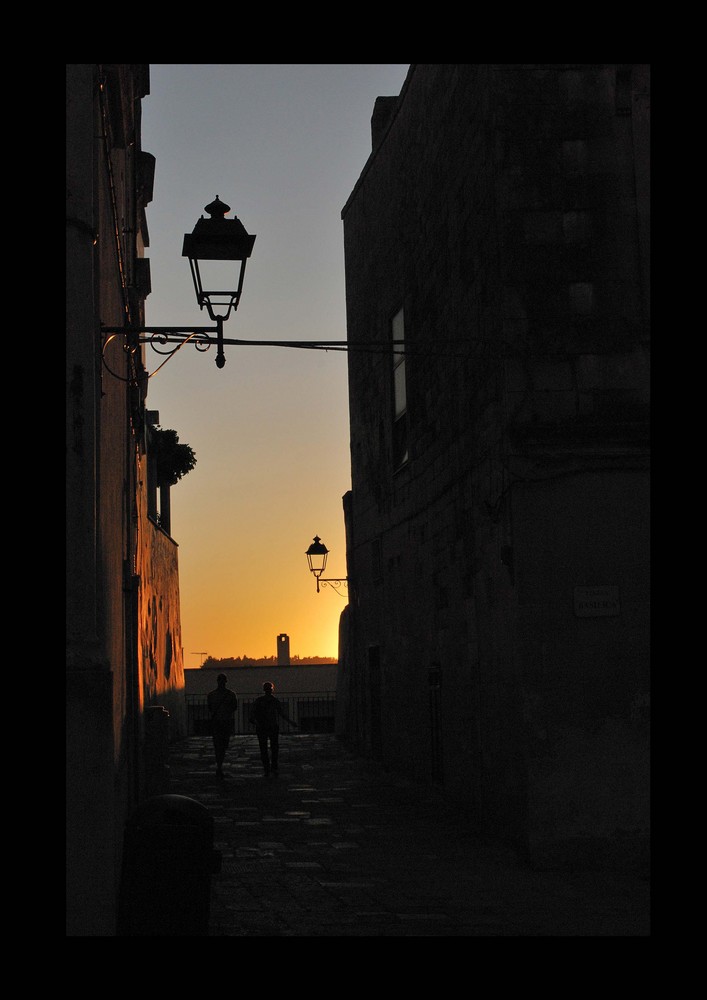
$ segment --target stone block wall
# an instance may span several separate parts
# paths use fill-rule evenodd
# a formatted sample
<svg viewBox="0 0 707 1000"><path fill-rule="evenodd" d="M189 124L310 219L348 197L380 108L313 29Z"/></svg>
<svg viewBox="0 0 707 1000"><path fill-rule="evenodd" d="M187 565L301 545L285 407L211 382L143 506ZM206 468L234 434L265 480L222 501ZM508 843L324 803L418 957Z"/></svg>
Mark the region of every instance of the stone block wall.
<svg viewBox="0 0 707 1000"><path fill-rule="evenodd" d="M631 67L631 114L626 113L625 66L424 65L412 67L396 107L386 104L386 129L377 120L375 149L344 209L352 475L347 531L352 592L347 650L353 736L385 761L423 779L440 781L449 793L469 806L482 827L505 832L539 856L554 837L563 844L615 831L645 833L646 740L629 706L643 702L647 692L648 330L644 261L646 212L637 164L645 154L645 68ZM596 746L596 784L620 789L621 749L631 745L637 793L630 821L624 801L612 819L610 795L570 821L562 791ZM393 464L393 380L391 355L355 350L367 342L389 343L391 317L404 310L409 461L398 469ZM584 586L619 586L622 611L611 624L575 620L573 593ZM558 734L553 765L539 755L537 713L554 716L556 683L562 676L572 722ZM610 676L621 677L601 703L601 726L586 692Z"/></svg>

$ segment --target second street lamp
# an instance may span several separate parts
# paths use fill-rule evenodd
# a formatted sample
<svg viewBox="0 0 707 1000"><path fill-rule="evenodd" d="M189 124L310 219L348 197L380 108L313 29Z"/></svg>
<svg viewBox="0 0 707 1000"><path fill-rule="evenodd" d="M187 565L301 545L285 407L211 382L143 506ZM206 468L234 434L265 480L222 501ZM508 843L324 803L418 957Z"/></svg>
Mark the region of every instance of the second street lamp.
<svg viewBox="0 0 707 1000"><path fill-rule="evenodd" d="M342 586L348 586L348 577L338 578L323 578L322 574L325 570L329 551L326 546L321 540L319 536L315 536L306 553L309 569L315 577L317 584L317 592L320 592L320 583L332 585L335 590Z"/></svg>

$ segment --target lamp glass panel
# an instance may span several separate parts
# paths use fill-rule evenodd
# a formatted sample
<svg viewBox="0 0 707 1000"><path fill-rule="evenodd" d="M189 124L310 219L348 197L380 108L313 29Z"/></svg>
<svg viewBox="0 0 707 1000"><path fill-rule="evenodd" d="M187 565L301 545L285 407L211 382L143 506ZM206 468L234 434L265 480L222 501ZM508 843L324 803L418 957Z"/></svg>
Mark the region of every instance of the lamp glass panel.
<svg viewBox="0 0 707 1000"><path fill-rule="evenodd" d="M237 292L241 263L240 261L199 260L199 269L201 277L203 293L216 292L226 292L233 293Z"/></svg>
<svg viewBox="0 0 707 1000"><path fill-rule="evenodd" d="M326 564L327 554L319 555L320 554L315 554L308 557L309 559L312 572L319 573L323 572Z"/></svg>

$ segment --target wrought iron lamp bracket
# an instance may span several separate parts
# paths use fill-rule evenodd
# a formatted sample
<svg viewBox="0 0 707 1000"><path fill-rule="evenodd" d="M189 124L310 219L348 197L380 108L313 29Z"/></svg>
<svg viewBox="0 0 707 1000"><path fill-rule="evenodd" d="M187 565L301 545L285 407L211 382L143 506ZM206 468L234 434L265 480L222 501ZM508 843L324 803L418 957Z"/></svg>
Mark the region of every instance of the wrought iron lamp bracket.
<svg viewBox="0 0 707 1000"><path fill-rule="evenodd" d="M111 327L101 326L103 340L102 349L103 364L114 377L125 380L110 368L106 360L106 351L110 343L118 337L124 337L123 350L127 353L134 356L140 345L147 345L155 352L165 357L161 365L146 377L151 377L185 345L189 344L201 352L205 352L213 345L217 346L216 365L222 369L225 364L223 326L223 317L216 317L216 326L208 327Z"/></svg>
<svg viewBox="0 0 707 1000"><path fill-rule="evenodd" d="M325 578L317 577L317 592L320 593L320 583L324 586L328 585L341 596L340 589L342 586L348 588L348 578Z"/></svg>

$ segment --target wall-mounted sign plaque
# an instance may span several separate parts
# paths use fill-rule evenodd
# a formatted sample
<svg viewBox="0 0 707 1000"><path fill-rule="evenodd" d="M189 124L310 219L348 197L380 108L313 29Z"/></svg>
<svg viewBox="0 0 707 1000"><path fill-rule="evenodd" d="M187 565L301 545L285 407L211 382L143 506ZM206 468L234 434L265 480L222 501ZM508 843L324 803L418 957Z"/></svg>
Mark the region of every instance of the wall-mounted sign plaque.
<svg viewBox="0 0 707 1000"><path fill-rule="evenodd" d="M577 617L614 616L620 614L619 586L597 586L593 587L574 587L574 612Z"/></svg>

